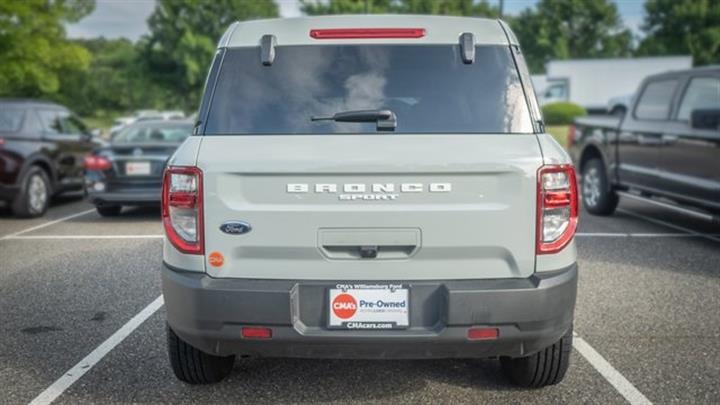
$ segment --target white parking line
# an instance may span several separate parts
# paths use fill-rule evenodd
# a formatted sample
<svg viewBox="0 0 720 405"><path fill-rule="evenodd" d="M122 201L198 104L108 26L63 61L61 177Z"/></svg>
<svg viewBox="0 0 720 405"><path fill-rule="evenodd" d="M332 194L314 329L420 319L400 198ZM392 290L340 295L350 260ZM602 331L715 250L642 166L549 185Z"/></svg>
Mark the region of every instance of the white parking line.
<svg viewBox="0 0 720 405"><path fill-rule="evenodd" d="M90 209L88 210L73 214L51 221L40 224L20 231L0 237L0 240L10 239L22 234L37 230L71 219L97 211L94 209Z"/></svg>
<svg viewBox="0 0 720 405"><path fill-rule="evenodd" d="M623 209L618 209L617 211L652 223L676 230L699 237L705 238L716 242L720 242L720 238L715 236L711 234L706 234L699 232L693 230L682 226L677 225L664 221L641 214L630 211Z"/></svg>
<svg viewBox="0 0 720 405"><path fill-rule="evenodd" d="M93 367L114 348L119 344L152 315L164 304L163 296L161 295L153 301L89 354L64 374L34 399L30 403L30 405L41 405L50 404Z"/></svg>
<svg viewBox="0 0 720 405"><path fill-rule="evenodd" d="M638 405L653 404L644 395L590 345L582 338L574 333L573 346L631 405Z"/></svg>
<svg viewBox="0 0 720 405"><path fill-rule="evenodd" d="M691 238L698 237L703 238L720 236L720 234L712 234L698 233L694 234L684 233L603 233L576 233L576 237L608 237L631 238L664 238L662 237L671 238Z"/></svg>
<svg viewBox="0 0 720 405"><path fill-rule="evenodd" d="M41 240L48 239L52 240L65 239L92 239L90 240L99 239L154 239L163 238L163 234L142 234L138 235L40 235L18 236L12 236L5 238L11 240Z"/></svg>

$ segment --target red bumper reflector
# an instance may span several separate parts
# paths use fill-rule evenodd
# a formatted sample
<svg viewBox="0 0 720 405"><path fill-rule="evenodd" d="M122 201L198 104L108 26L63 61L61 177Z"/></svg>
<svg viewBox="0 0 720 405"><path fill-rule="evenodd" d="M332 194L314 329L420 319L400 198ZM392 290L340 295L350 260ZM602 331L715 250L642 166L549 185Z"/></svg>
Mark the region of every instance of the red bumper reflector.
<svg viewBox="0 0 720 405"><path fill-rule="evenodd" d="M425 36L426 32L424 28L343 28L341 29L314 29L310 30L310 36L315 39L348 39L371 38L383 39L390 38L421 38Z"/></svg>
<svg viewBox="0 0 720 405"><path fill-rule="evenodd" d="M246 339L272 339L272 329L263 327L243 327L241 331L242 337Z"/></svg>
<svg viewBox="0 0 720 405"><path fill-rule="evenodd" d="M499 329L495 328L472 328L468 329L467 338L470 340L494 340L498 338L499 334Z"/></svg>

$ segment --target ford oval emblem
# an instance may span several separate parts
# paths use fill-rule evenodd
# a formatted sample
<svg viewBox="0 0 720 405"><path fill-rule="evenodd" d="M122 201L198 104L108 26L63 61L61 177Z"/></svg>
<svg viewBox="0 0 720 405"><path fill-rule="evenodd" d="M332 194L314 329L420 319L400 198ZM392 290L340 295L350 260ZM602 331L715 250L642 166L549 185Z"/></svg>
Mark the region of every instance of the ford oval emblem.
<svg viewBox="0 0 720 405"><path fill-rule="evenodd" d="M225 233L235 235L245 234L251 231L252 229L251 225L245 222L241 221L226 221L220 226L220 230Z"/></svg>

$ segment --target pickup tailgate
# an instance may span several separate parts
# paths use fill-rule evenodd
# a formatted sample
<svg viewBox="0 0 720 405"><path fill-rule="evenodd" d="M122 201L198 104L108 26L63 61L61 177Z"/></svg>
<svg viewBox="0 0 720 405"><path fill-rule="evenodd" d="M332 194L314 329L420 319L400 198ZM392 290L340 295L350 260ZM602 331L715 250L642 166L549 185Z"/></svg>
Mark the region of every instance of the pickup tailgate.
<svg viewBox="0 0 720 405"><path fill-rule="evenodd" d="M535 135L479 135L203 136L197 163L204 175L204 219L206 259L212 251L224 255L223 265L215 267L206 262L207 271L212 277L227 278L350 280L488 279L493 278L527 277L533 273L535 262L536 174L543 161ZM221 231L221 225L228 221L244 221L253 228L250 232L240 234Z"/></svg>

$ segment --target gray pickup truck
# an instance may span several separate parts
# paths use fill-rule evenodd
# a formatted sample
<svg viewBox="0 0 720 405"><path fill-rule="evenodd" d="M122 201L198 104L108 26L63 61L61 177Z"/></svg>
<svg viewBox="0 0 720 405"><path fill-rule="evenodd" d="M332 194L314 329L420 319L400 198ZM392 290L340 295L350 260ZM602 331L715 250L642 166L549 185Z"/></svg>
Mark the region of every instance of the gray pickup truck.
<svg viewBox="0 0 720 405"><path fill-rule="evenodd" d="M623 117L586 117L578 119L570 131L571 155L579 168L582 178L581 194L584 206L590 214L609 215L615 211L620 196L637 199L706 219L717 221L720 210L720 65L672 72L650 76L643 81L629 110Z"/></svg>

